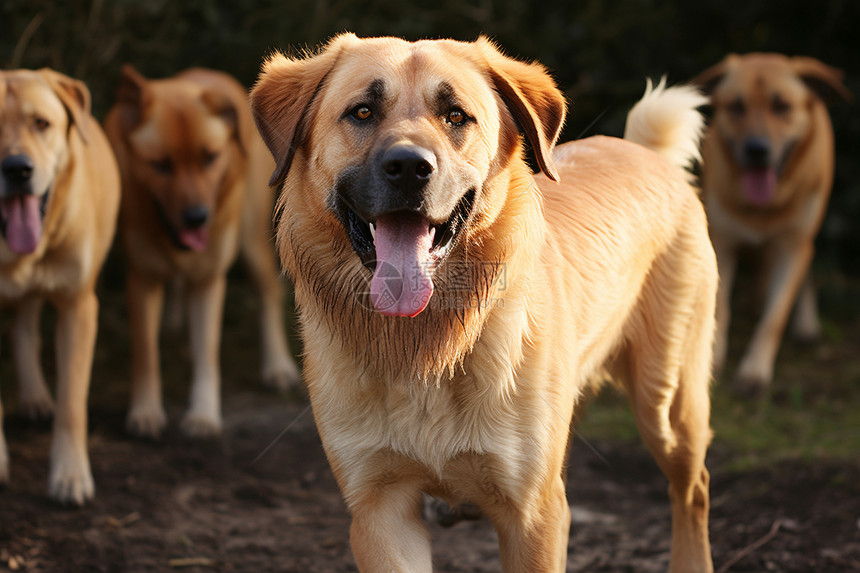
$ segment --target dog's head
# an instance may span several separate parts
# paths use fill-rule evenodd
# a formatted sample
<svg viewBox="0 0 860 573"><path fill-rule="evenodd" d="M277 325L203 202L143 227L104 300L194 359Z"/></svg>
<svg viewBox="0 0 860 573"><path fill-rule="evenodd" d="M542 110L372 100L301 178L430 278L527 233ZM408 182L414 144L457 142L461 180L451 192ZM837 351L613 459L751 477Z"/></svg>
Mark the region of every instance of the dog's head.
<svg viewBox="0 0 860 573"><path fill-rule="evenodd" d="M17 254L27 254L36 250L42 235L42 224L51 190L58 175L66 166L69 160L69 140L73 132L85 143L90 115L90 93L83 83L48 69L38 71L22 70L0 72L0 228L10 250Z"/></svg>
<svg viewBox="0 0 860 573"><path fill-rule="evenodd" d="M361 39L347 33L334 39L316 56L292 59L278 53L268 58L250 99L257 126L278 164L270 183L285 187L282 206L298 200L323 224L318 232L329 233L333 248L347 240L357 259L373 271L369 297L379 313L412 317L423 311L434 291L434 272L456 250L493 221L505 203L509 162L520 159L520 131L527 137L541 171L556 178L550 152L561 128L565 112L565 101L543 67L506 58L485 38L473 43L446 41L409 42L394 38Z"/></svg>
<svg viewBox="0 0 860 573"><path fill-rule="evenodd" d="M215 216L226 178L244 153L239 136L237 109L229 95L216 85L206 86L180 77L149 81L128 64L122 67L120 84L117 94L116 108L128 153L127 169L137 185L147 189L151 194L166 231L177 249L201 251L207 247L209 226Z"/></svg>
<svg viewBox="0 0 860 573"><path fill-rule="evenodd" d="M791 162L792 154L800 148L813 129L813 107L840 98L850 99L851 95L842 83L842 72L809 57L788 57L778 54L749 54L743 56L732 54L700 75L695 81L711 96L714 109L713 126L727 154L736 166L744 201L754 206L766 206L774 200L778 182Z"/></svg>

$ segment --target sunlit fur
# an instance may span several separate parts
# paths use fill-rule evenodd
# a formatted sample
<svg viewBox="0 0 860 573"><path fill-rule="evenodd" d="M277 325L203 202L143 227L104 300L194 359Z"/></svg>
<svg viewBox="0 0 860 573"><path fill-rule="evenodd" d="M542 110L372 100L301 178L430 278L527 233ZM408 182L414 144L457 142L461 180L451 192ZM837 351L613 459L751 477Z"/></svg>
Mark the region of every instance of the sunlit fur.
<svg viewBox="0 0 860 573"><path fill-rule="evenodd" d="M120 197L118 168L108 142L97 122L90 114L90 92L83 83L48 69L0 71L0 162L10 155L25 154L33 160L33 193L46 198L41 237L34 252L19 255L12 252L5 240L0 239L0 306L15 309L10 340L19 380L21 409L32 416L43 417L54 411L54 431L51 448L48 493L60 503L79 505L92 498L95 491L87 449L87 399L97 327L98 302L95 293L98 274L112 242ZM45 301L57 309L56 343L57 401L55 408L41 368L40 313ZM9 478L5 445L0 430L0 484ZM35 116L47 122L45 129L34 128Z"/></svg>
<svg viewBox="0 0 860 573"><path fill-rule="evenodd" d="M105 120L105 128L117 155L124 184L119 230L127 264L132 389L127 428L136 435L158 436L168 423L162 399L158 343L165 283L183 285L187 310L192 366L189 406L182 421L183 432L193 437L210 436L221 432L220 385L220 339L227 272L240 252L260 295L262 382L280 391L298 382L299 374L288 347L283 322L283 289L273 251L271 221L273 196L266 180L274 165L254 127L248 108L246 89L228 74L200 68L188 69L170 78L147 80L129 66L124 66L116 100ZM185 208L205 206L209 214L203 226L209 238L199 250L183 249L177 243L176 234L182 227ZM167 318L182 324L183 316ZM170 168L156 168L161 161Z"/></svg>
<svg viewBox="0 0 860 573"><path fill-rule="evenodd" d="M421 491L458 503L468 501L478 504L496 527L505 572L565 571L570 518L562 475L572 409L592 382L608 370L628 389L642 434L669 479L674 518L672 572L711 571L707 529L708 492L704 456L710 438L708 394L716 268L702 208L681 167L634 143L602 136L553 148L564 117L565 103L543 66L510 60L484 38L472 43L445 41L406 42L391 38L362 40L343 34L314 56L292 59L276 54L269 58L251 96L256 122L279 165L273 180L282 184L277 237L282 260L295 282L305 350L305 374L320 435L335 476L352 514L351 541L359 571L431 571L429 538L420 518ZM366 158L374 137L417 133L436 150L438 160L476 165L483 182L462 240L434 276L435 292L428 308L413 319L385 317L371 310L366 293L370 272L361 265L331 207L337 174ZM420 105L403 106L441 81L449 81L460 98L477 104L466 110L477 118L459 150L452 150L436 118ZM376 76L388 80L396 94L376 130L359 134L341 120L344 106ZM528 139L543 173L534 175L523 160L518 125ZM671 133L692 114L663 115L656 133ZM470 269L455 285L451 268ZM476 303L449 308L457 300ZM680 152L678 164L690 160Z"/></svg>

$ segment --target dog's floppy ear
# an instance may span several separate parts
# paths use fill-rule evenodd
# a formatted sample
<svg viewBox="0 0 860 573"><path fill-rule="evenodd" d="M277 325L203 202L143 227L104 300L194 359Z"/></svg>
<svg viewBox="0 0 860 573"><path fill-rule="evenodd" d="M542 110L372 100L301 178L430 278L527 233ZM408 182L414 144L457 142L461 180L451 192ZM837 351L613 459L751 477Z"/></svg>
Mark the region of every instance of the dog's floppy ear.
<svg viewBox="0 0 860 573"><path fill-rule="evenodd" d="M257 128L276 161L276 168L269 182L270 186L281 186L286 178L296 151L303 143L306 127L312 120L313 111L312 104L327 75L334 67L340 52L340 43L355 36L344 34L335 38L318 54L303 58L290 58L279 52L274 53L266 59L257 82L250 94L251 109Z"/></svg>
<svg viewBox="0 0 860 573"><path fill-rule="evenodd" d="M852 93L843 85L844 72L839 69L829 66L814 58L802 56L791 57L792 68L810 89L826 103L833 103L840 98L850 102L853 98Z"/></svg>
<svg viewBox="0 0 860 573"><path fill-rule="evenodd" d="M76 127L84 143L88 143L88 136L91 107L91 95L89 90L83 82L69 77L48 68L44 68L40 71L65 108L69 117L70 124Z"/></svg>
<svg viewBox="0 0 860 573"><path fill-rule="evenodd" d="M203 91L201 98L203 102L211 112L221 118L231 129L235 140L242 154L245 155L246 151L243 141L242 134L239 123L239 115L235 105L231 98L221 90L213 87Z"/></svg>
<svg viewBox="0 0 860 573"><path fill-rule="evenodd" d="M116 102L120 107L120 120L128 132L139 124L145 110L151 102L151 95L145 78L131 65L127 63L120 68L120 81L116 96Z"/></svg>
<svg viewBox="0 0 860 573"><path fill-rule="evenodd" d="M541 171L554 181L559 179L552 160L552 149L558 139L566 114L566 103L564 97L544 67L536 63L525 63L506 57L484 36L477 41L484 54L489 75L497 92L518 123L533 150L537 163Z"/></svg>

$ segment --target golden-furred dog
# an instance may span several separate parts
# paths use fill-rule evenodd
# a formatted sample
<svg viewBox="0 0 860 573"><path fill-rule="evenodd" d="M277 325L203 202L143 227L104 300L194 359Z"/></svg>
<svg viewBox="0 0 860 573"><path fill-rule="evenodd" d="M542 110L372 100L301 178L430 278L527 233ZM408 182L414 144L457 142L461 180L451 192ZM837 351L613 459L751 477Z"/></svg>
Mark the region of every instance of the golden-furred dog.
<svg viewBox="0 0 860 573"><path fill-rule="evenodd" d="M412 43L394 38L361 39L349 34L338 36L316 55L295 60L276 53L267 60L250 99L257 124L278 163L271 182L282 187L277 238L283 263L294 279L305 345L305 376L324 449L352 516L351 545L360 572L430 572L430 540L422 522L422 491L454 504L475 503L496 527L505 572L564 572L571 518L562 475L572 410L589 385L610 367L629 392L643 437L669 480L673 513L672 572L711 571L708 531L708 474L703 460L710 437L708 391L717 270L701 204L678 164L630 141L596 137L553 149L566 113L565 100L543 67L506 58L489 42L424 41ZM702 120L693 108L706 100L693 92L660 89L648 95L633 116L631 139L650 142L675 158L679 149L694 150ZM543 173L535 176L524 161L521 128Z"/></svg>
<svg viewBox="0 0 860 573"><path fill-rule="evenodd" d="M95 494L87 450L87 400L97 328L98 302L95 291L98 274L113 239L120 199L119 176L113 153L97 121L90 114L90 92L82 82L48 69L0 72L0 300L0 304L15 310L11 338L20 386L20 400L24 411L37 416L49 415L54 408L40 365L39 319L43 301L55 306L57 314L56 335L57 400L50 457L49 495L60 502L81 505ZM6 446L0 431L0 483L8 481L8 460Z"/></svg>
<svg viewBox="0 0 860 573"><path fill-rule="evenodd" d="M186 285L193 369L190 404L181 425L184 432L192 437L217 435L221 429L219 347L227 272L240 248L261 294L263 383L282 390L299 378L297 369L288 348L283 325L283 292L272 246L272 193L266 182L272 161L254 128L244 88L226 74L195 68L168 79L148 81L129 65L124 67L116 101L104 124L114 147L123 177L123 195L119 228L129 266L127 285L132 351L132 400L127 422L130 432L146 436L158 436L167 422L162 402L159 366L158 337L165 281L180 278Z"/></svg>
<svg viewBox="0 0 860 573"><path fill-rule="evenodd" d="M730 55L694 80L712 97L714 115L703 145L703 192L721 279L717 308L717 331L714 354L715 368L720 369L725 361L730 314L730 294L734 280L739 249L744 245L756 247L764 256L767 280L763 312L743 357L735 379L736 389L744 393L758 392L770 384L779 344L792 307L796 304L793 331L801 339L815 339L821 334L814 289L808 274L813 254L813 242L824 217L833 179L834 147L832 128L825 103L838 97L851 98L841 82L842 72L809 57L790 58L779 54Z"/></svg>

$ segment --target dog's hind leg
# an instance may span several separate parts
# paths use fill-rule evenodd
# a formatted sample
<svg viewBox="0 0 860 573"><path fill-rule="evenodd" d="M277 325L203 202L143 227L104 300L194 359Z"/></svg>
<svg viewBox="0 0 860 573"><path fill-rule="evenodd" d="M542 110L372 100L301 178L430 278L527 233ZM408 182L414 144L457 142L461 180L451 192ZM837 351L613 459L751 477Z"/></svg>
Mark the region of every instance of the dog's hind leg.
<svg viewBox="0 0 860 573"><path fill-rule="evenodd" d="M19 385L19 403L24 414L32 419L48 418L53 414L54 405L44 377L40 362L41 339L39 329L43 300L36 297L30 297L23 300L16 306L12 332L12 344Z"/></svg>
<svg viewBox="0 0 860 573"><path fill-rule="evenodd" d="M706 450L711 438L709 423L709 388L714 320L714 295L712 290L701 286L697 304L689 305L691 298L675 285L667 286L665 280L657 287L652 286L643 293L643 306L629 342L626 383L640 433L669 482L669 493L672 509L671 573L710 573L713 569L708 534L709 490L709 475L705 465Z"/></svg>
<svg viewBox="0 0 860 573"><path fill-rule="evenodd" d="M268 204L259 205L255 203L262 201L262 197L248 197L252 204L246 206L245 219L242 230L241 247L244 261L260 294L261 306L262 376L264 385L275 390L284 391L299 383L300 375L289 347L284 328L284 289L275 260Z"/></svg>

